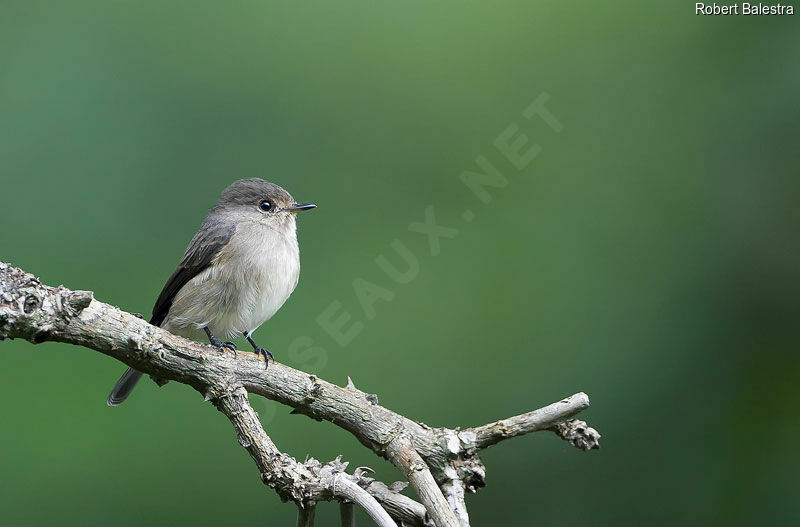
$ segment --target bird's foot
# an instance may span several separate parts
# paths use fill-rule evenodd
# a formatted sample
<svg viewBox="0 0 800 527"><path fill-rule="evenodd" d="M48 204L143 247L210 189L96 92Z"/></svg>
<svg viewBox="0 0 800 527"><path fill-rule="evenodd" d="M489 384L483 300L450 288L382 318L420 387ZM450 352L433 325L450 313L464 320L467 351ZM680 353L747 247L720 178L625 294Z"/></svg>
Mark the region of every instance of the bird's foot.
<svg viewBox="0 0 800 527"><path fill-rule="evenodd" d="M268 350L264 348L260 347L255 347L254 352L259 355L263 356L265 360L265 368L268 367L269 362L270 360L274 360L274 357L272 353Z"/></svg>
<svg viewBox="0 0 800 527"><path fill-rule="evenodd" d="M220 341L215 338L210 341L211 345L220 349L224 349L226 348L232 351L236 352L236 346L234 342L228 341Z"/></svg>
<svg viewBox="0 0 800 527"><path fill-rule="evenodd" d="M265 361L265 369L268 365L270 360L274 360L274 356L270 351L265 348L258 346L250 335L245 335L245 337L249 343L253 346L253 349L255 353L264 357Z"/></svg>
<svg viewBox="0 0 800 527"><path fill-rule="evenodd" d="M228 341L221 341L216 338L206 326L204 329L209 339L211 345L220 349L226 348L232 351L236 352L236 346L234 342Z"/></svg>

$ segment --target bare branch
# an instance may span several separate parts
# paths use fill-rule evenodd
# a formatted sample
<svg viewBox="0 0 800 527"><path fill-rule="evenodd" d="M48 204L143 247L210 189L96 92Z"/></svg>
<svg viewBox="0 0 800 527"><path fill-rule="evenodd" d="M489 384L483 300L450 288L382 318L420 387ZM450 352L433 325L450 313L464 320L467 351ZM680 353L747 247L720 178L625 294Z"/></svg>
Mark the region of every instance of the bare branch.
<svg viewBox="0 0 800 527"><path fill-rule="evenodd" d="M334 483L334 494L338 497L354 502L363 508L375 522L378 527L398 527L394 521L372 495L348 478L336 476Z"/></svg>
<svg viewBox="0 0 800 527"><path fill-rule="evenodd" d="M421 527L434 527L434 523L428 516L425 506L399 493L404 488L408 485L406 482L397 482L389 486L379 481L371 481L366 488L370 494L378 500L393 518L403 522L403 525ZM362 481L366 478L362 477Z"/></svg>
<svg viewBox="0 0 800 527"><path fill-rule="evenodd" d="M441 487L445 498L449 506L453 512L460 525L469 526L469 516L466 508L465 495L465 485L463 481L459 479L454 469L449 468L453 477L449 480L444 482Z"/></svg>
<svg viewBox="0 0 800 527"><path fill-rule="evenodd" d="M298 513L296 527L314 527L315 519L316 504L307 504L309 505L302 506L298 505Z"/></svg>
<svg viewBox="0 0 800 527"><path fill-rule="evenodd" d="M356 527L356 520L354 507L352 503L344 502L340 504L340 515L341 527Z"/></svg>
<svg viewBox="0 0 800 527"><path fill-rule="evenodd" d="M351 476L344 472L348 464L339 459L323 464L312 458L303 463L280 451L265 432L248 400L246 390L236 383L236 379L223 374L208 377L201 392L230 420L236 430L239 443L248 451L259 470L263 482L276 490L282 499L295 501L301 511L299 519L313 525L313 508L317 501L336 499L333 483L370 487L375 481L359 474ZM121 321L138 318L93 300L91 293L44 286L32 276L0 263L0 340L22 336L35 343L47 338L69 342L78 337L60 326L77 321L92 304L102 308L103 317L91 317L107 330L119 325ZM389 510L403 511L400 518L409 525L426 525L424 506L397 492L387 492L376 486L376 492ZM141 334L117 335L118 342L142 351ZM175 378L175 371L156 378ZM112 351L117 345L117 339L110 343ZM121 315L107 318L108 312ZM154 353L161 356L163 349Z"/></svg>
<svg viewBox="0 0 800 527"><path fill-rule="evenodd" d="M346 463L342 463L339 458L323 465L312 458L301 464L289 455L280 452L262 428L255 412L249 403L246 391L238 386L233 391L211 399L216 407L229 418L237 432L240 444L248 451L261 472L262 481L273 488L283 497L295 501L298 505L298 526L313 527L316 502L334 497L350 500L363 507L380 527L397 527L395 523L372 495L358 485L358 475L351 476L345 473Z"/></svg>
<svg viewBox="0 0 800 527"><path fill-rule="evenodd" d="M431 473L429 468L412 445L404 431L388 443L386 447L387 458L403 473L415 490L431 516L438 527L459 527L460 523L449 506Z"/></svg>
<svg viewBox="0 0 800 527"><path fill-rule="evenodd" d="M585 393L580 392L543 408L481 426L465 430L459 434L462 438L467 437L467 441L473 442L475 448L483 449L509 438L537 431L550 429L556 424L567 419L589 407L589 399ZM468 435L474 433L474 440Z"/></svg>
<svg viewBox="0 0 800 527"><path fill-rule="evenodd" d="M93 299L92 292L48 287L31 275L0 262L0 338L22 338L34 343L54 340L98 350L148 374L160 384L172 380L192 386L220 409L236 427L240 441L255 461L265 481L284 498L303 504L334 498L330 486L335 475L364 489L399 521L407 525L428 526L432 520L440 527L470 524L463 499L464 492L474 492L485 484L485 469L478 455L480 450L507 438L539 430L553 430L576 446L596 444L600 435L586 425L568 429L557 425L588 406L588 397L583 392L538 410L479 427L466 429L432 428L379 406L377 397L359 390L349 379L346 387L337 386L309 374L273 361L265 371L262 361L250 353L229 353L175 336L133 315ZM425 507L381 484L363 476L347 476L340 460L322 464L315 460L301 464L278 450L261 427L247 400L245 390L294 407L294 411L319 420L328 420L353 434L361 443L398 466L417 492Z"/></svg>

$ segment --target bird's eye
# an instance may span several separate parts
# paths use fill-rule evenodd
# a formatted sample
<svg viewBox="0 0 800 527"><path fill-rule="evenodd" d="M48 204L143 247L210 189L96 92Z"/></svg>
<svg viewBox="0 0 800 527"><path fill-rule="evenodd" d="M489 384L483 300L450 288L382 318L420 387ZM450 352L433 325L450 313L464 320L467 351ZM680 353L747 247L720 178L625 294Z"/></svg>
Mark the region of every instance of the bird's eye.
<svg viewBox="0 0 800 527"><path fill-rule="evenodd" d="M259 208L263 211L268 212L272 210L273 206L272 202L268 200L262 200L259 205Z"/></svg>

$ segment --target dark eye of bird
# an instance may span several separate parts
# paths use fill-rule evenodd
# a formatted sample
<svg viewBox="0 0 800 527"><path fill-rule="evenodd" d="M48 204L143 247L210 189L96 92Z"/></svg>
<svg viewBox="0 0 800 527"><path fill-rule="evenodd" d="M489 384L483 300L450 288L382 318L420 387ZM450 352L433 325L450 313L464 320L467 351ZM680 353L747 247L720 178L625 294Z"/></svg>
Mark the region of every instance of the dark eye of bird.
<svg viewBox="0 0 800 527"><path fill-rule="evenodd" d="M268 211L272 210L273 206L272 202L268 200L264 200L260 202L259 207L262 211L268 212Z"/></svg>

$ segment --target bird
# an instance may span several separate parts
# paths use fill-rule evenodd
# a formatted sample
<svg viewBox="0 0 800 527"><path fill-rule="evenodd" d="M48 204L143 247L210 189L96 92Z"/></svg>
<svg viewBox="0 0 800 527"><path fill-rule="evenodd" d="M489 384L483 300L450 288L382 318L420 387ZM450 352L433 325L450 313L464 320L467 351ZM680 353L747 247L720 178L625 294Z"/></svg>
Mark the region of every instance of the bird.
<svg viewBox="0 0 800 527"><path fill-rule="evenodd" d="M300 271L299 250L296 231L296 214L317 207L311 203L298 203L284 188L263 179L249 178L235 181L224 190L188 246L176 268L167 280L153 307L150 323L178 335L199 341L206 338L215 348L237 350L233 338L244 337L258 354L264 357L266 366L275 356L253 340L252 333L279 310L297 286ZM121 377L107 398L108 406L117 406L126 400L143 373L130 367Z"/></svg>

